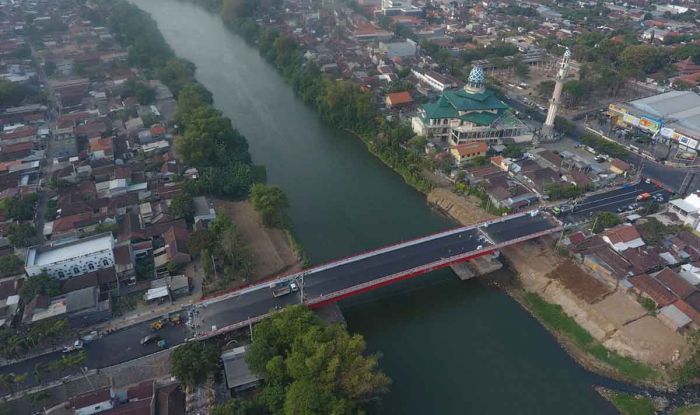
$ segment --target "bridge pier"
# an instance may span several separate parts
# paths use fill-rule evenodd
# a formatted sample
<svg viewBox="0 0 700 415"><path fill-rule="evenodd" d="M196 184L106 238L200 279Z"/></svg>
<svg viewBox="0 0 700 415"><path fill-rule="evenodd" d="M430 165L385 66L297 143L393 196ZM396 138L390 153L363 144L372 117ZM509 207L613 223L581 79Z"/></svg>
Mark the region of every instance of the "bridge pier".
<svg viewBox="0 0 700 415"><path fill-rule="evenodd" d="M450 266L457 276L462 280L468 280L475 277L493 272L501 269L503 265L498 258L498 255L486 255L459 264L455 264Z"/></svg>

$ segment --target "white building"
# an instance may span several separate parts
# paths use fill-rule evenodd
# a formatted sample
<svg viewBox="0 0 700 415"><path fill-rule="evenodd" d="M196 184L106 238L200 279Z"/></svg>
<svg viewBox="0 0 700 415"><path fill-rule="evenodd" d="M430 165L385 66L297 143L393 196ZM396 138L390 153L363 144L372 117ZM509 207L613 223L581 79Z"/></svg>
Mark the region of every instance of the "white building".
<svg viewBox="0 0 700 415"><path fill-rule="evenodd" d="M700 230L700 197L698 194L694 193L683 199L676 199L669 202L668 207L669 212L676 214L683 223L685 225L692 227L693 229Z"/></svg>
<svg viewBox="0 0 700 415"><path fill-rule="evenodd" d="M111 232L97 235L64 243L33 247L28 250L25 266L26 273L30 277L38 275L44 270L53 278L62 280L82 275L97 270L114 266L114 239Z"/></svg>
<svg viewBox="0 0 700 415"><path fill-rule="evenodd" d="M410 39L405 40L407 41L401 42L379 42L378 49L380 53L385 54L388 59L392 59L396 57L404 57L415 56L417 49L417 43Z"/></svg>

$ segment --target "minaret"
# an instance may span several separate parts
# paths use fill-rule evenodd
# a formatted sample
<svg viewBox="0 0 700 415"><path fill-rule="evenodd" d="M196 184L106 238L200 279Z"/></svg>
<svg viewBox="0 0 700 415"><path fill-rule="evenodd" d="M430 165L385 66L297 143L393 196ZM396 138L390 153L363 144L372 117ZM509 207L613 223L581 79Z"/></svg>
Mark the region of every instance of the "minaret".
<svg viewBox="0 0 700 415"><path fill-rule="evenodd" d="M554 124L560 101L563 84L568 72L571 55L571 51L567 48L560 63L559 70L556 77L554 89L546 119L541 132L542 139L552 139L554 135Z"/></svg>

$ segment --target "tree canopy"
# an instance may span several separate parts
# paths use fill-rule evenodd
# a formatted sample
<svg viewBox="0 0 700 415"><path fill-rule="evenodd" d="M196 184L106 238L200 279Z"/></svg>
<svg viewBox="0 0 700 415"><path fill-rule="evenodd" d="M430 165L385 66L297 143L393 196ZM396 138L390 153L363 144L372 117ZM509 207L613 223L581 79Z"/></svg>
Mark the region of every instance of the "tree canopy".
<svg viewBox="0 0 700 415"><path fill-rule="evenodd" d="M260 323L254 328L252 344L246 358L252 371L265 377L265 386L260 395L261 400L272 414L354 414L361 410L369 400L387 391L391 380L378 369L378 355L365 355L366 344L360 335L350 335L341 325L325 325L309 310L302 306L292 306Z"/></svg>
<svg viewBox="0 0 700 415"><path fill-rule="evenodd" d="M32 300L37 295L46 295L50 297L60 294L60 286L57 280L53 279L47 273L41 273L41 274L27 278L20 289L19 295L25 303Z"/></svg>
<svg viewBox="0 0 700 415"><path fill-rule="evenodd" d="M284 228L289 225L289 220L287 212L289 205L288 199L284 193L279 187L257 183L251 189L251 201L256 211L260 214L265 226L270 227Z"/></svg>
<svg viewBox="0 0 700 415"><path fill-rule="evenodd" d="M606 229L611 228L617 225L622 223L619 217L615 214L611 212L604 211L598 213L593 220L592 229L591 229L593 233L598 233Z"/></svg>
<svg viewBox="0 0 700 415"><path fill-rule="evenodd" d="M171 373L180 381L189 386L196 386L205 382L210 374L212 374L217 370L220 352L218 348L211 344L204 342L189 342L175 349L171 356Z"/></svg>

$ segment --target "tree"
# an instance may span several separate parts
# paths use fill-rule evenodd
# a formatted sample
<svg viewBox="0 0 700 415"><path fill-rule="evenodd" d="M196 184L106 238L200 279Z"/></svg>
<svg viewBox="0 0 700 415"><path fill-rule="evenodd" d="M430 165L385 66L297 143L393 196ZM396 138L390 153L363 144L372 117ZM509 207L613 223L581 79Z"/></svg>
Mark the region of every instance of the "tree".
<svg viewBox="0 0 700 415"><path fill-rule="evenodd" d="M172 215L176 217L182 217L189 221L190 221L194 218L195 209L192 195L185 191L181 191L181 192L175 195L171 200L171 202L168 208L168 212Z"/></svg>
<svg viewBox="0 0 700 415"><path fill-rule="evenodd" d="M31 224L23 223L20 224L14 223L8 226L6 231L6 235L8 239L13 247L28 247L36 233L35 228Z"/></svg>
<svg viewBox="0 0 700 415"><path fill-rule="evenodd" d="M23 261L13 254L0 257L0 279L8 276L14 275L20 272L23 264Z"/></svg>
<svg viewBox="0 0 700 415"><path fill-rule="evenodd" d="M619 60L622 70L629 76L641 77L641 76L655 72L664 66L668 57L662 49L651 45L642 44L627 46L620 55Z"/></svg>
<svg viewBox="0 0 700 415"><path fill-rule="evenodd" d="M622 223L619 217L615 214L611 212L604 211L598 213L595 217L591 229L593 233L598 233L604 230L615 226Z"/></svg>
<svg viewBox="0 0 700 415"><path fill-rule="evenodd" d="M517 159L521 158L523 155L523 150L522 146L516 145L511 145L506 145L506 147L502 153L503 156L506 157L510 158Z"/></svg>
<svg viewBox="0 0 700 415"><path fill-rule="evenodd" d="M289 203L287 198L283 191L277 186L271 186L258 183L251 188L251 193L250 198L254 208L260 214L265 226L281 228L288 226L289 222L287 211L289 207Z"/></svg>
<svg viewBox="0 0 700 415"><path fill-rule="evenodd" d="M205 382L210 374L212 374L217 370L220 352L217 347L211 344L203 342L189 342L175 349L171 356L171 373L178 379L188 386L196 386Z"/></svg>
<svg viewBox="0 0 700 415"><path fill-rule="evenodd" d="M10 81L4 80L0 80L0 107L6 107L15 106L19 105L26 96L26 92L24 88Z"/></svg>
<svg viewBox="0 0 700 415"><path fill-rule="evenodd" d="M291 306L258 324L254 330L252 343L246 358L251 370L265 378L265 387L259 397L272 413L302 414L352 414L360 412L364 403L388 390L390 379L378 369L378 355L365 356L365 343L360 335L350 335L341 325L325 325L310 310L302 306Z"/></svg>
<svg viewBox="0 0 700 415"><path fill-rule="evenodd" d="M527 79L529 76L529 69L528 65L520 61L515 64L514 70L516 75L517 76L522 79Z"/></svg>
<svg viewBox="0 0 700 415"><path fill-rule="evenodd" d="M60 294L60 285L57 280L53 279L47 273L41 273L41 274L27 278L21 288L19 293L22 300L26 303L32 300L37 295L46 295L50 297Z"/></svg>

